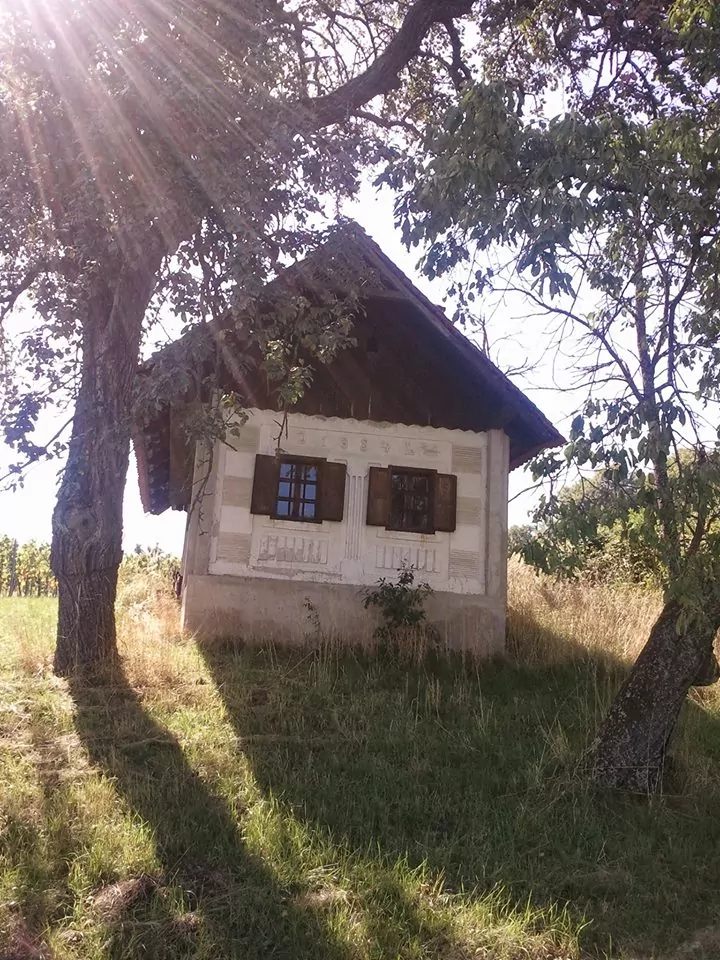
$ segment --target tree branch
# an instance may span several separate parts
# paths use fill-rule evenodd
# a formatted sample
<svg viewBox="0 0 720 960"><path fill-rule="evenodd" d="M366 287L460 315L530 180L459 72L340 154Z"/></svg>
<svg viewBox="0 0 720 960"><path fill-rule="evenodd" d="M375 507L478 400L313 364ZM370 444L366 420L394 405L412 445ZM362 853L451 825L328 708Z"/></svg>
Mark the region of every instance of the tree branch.
<svg viewBox="0 0 720 960"><path fill-rule="evenodd" d="M474 0L415 0L398 31L382 53L378 56L369 68L332 92L316 98L301 100L297 105L303 113L299 126L314 129L345 121L359 108L376 97L388 93L398 86L398 75L417 54L425 37L433 26L438 23L447 24L455 18L467 15L471 10Z"/></svg>
<svg viewBox="0 0 720 960"><path fill-rule="evenodd" d="M34 452L22 463L12 465L10 470L0 477L0 484L11 478L17 478L21 476L28 467L35 463L43 457L49 455L50 446L61 437L64 432L73 422L72 415L43 446L35 448Z"/></svg>
<svg viewBox="0 0 720 960"><path fill-rule="evenodd" d="M20 297L27 292L35 281L47 268L47 264L41 263L30 268L25 276L14 285L10 286L6 293L0 297L0 323L11 313Z"/></svg>

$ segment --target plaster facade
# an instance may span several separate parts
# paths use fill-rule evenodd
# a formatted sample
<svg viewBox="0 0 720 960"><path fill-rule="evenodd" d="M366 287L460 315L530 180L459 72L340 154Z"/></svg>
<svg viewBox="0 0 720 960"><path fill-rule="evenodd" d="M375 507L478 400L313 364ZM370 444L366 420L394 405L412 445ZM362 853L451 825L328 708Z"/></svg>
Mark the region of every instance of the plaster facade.
<svg viewBox="0 0 720 960"><path fill-rule="evenodd" d="M381 576L394 579L401 564L411 564L434 591L427 603L428 616L449 646L491 654L504 649L506 589L508 439L503 431L475 432L290 414L280 447L289 455L324 458L347 464L343 521L304 522L251 514L250 508L256 454L275 454L280 416L272 411L252 410L230 446L218 443L212 451L197 447L193 484L195 504L189 512L183 564L183 626L207 638L273 639L300 644L318 629L361 643L370 643L376 622L361 604L361 588L374 585ZM456 530L427 535L366 525L369 467L391 465L453 473L457 478Z"/></svg>

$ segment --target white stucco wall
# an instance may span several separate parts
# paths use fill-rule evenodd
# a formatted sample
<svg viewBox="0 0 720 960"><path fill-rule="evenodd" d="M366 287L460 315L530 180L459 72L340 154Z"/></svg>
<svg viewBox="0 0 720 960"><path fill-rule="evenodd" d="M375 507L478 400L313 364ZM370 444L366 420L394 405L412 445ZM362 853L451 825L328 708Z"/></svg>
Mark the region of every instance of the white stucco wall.
<svg viewBox="0 0 720 960"><path fill-rule="evenodd" d="M318 417L291 414L281 446L285 453L344 462L347 468L343 522L310 523L278 520L249 513L256 453L275 454L279 416L271 411L252 410L231 447L218 443L211 458L198 451L194 486L205 494L189 517L184 564L185 583L202 576L206 595L215 577L227 596L234 577L245 582L283 580L297 585L314 583L313 596L320 585L374 585L381 576L393 577L403 562L413 565L437 594L458 595L452 608L462 607L461 598L482 601L504 625L506 578L508 438L501 430L482 433ZM455 532L428 535L387 530L366 524L369 467L392 465L434 469L457 475L457 524ZM213 471L205 478L210 458ZM200 597L200 586L196 584L194 596ZM218 593L217 607L225 603Z"/></svg>

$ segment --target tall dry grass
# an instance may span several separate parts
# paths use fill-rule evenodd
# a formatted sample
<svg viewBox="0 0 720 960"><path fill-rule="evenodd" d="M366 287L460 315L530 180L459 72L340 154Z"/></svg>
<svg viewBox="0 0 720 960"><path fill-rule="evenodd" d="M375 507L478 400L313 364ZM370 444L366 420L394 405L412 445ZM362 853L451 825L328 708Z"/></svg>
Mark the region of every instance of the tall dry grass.
<svg viewBox="0 0 720 960"><path fill-rule="evenodd" d="M116 601L116 617L119 651L129 679L138 686L163 685L182 682L189 667L197 661L198 655L191 638L183 636L180 629L180 607L167 580L151 572L142 574L121 572ZM26 676L51 676L54 651L57 600L53 598L13 598L0 598L0 640L5 640L12 660L8 665L17 667Z"/></svg>
<svg viewBox="0 0 720 960"><path fill-rule="evenodd" d="M183 635L180 626L180 606L167 579L150 573L121 575L118 586L116 609L118 636L118 646L128 678L135 686L146 687L182 684L197 673L198 651L191 638Z"/></svg>
<svg viewBox="0 0 720 960"><path fill-rule="evenodd" d="M660 610L661 598L658 592L641 589L634 585L625 587L558 581L538 573L521 561L514 558L509 562L508 579L508 648L511 655L522 665L556 664L590 656L599 660L631 663L640 651Z"/></svg>
<svg viewBox="0 0 720 960"><path fill-rule="evenodd" d="M620 664L632 663L646 640L661 605L660 594L631 585L626 587L557 581L536 572L521 561L512 558L508 570L508 653L521 666L556 665L590 657ZM180 629L180 609L169 582L155 574L120 574L116 608L119 648L127 669L143 684L162 683L180 679L189 662L195 659L195 645ZM46 672L51 664L54 641L55 601L47 598L27 599L21 604L0 598L4 611L3 626L13 634L15 654L25 674ZM329 644L337 654L342 644Z"/></svg>

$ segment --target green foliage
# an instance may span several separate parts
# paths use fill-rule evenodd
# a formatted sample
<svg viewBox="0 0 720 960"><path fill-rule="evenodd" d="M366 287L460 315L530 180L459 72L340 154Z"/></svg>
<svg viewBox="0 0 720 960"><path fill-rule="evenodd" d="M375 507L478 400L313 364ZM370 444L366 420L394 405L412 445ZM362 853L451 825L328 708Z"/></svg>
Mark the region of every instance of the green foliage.
<svg viewBox="0 0 720 960"><path fill-rule="evenodd" d="M50 566L50 548L48 544L38 544L34 541L21 544L8 536L0 536L0 595L33 596L56 596L56 585Z"/></svg>
<svg viewBox="0 0 720 960"><path fill-rule="evenodd" d="M544 454L533 465L534 478L550 481L535 518L540 527L527 552L543 568L573 574L604 544L618 556L624 549L630 570L654 580L680 600L689 618L710 618L720 626L717 535L720 501L720 324L720 179L720 103L716 94L720 70L717 11L710 5L689 3L645 12L640 22L617 10L607 34L591 18L579 18L565 5L528 11L523 27L480 43L491 48L484 83L469 86L428 140L428 157L401 161L386 179L406 190L395 207L407 244L425 243L424 267L428 276L452 275L459 316L468 316L474 301L521 291L533 316L548 317L547 343L575 370L572 387L587 398L573 419L564 455ZM560 478L593 472L621 503L628 488L633 491L632 510L604 525L592 503L558 496ZM567 109L553 117L542 103L561 82L567 91Z"/></svg>
<svg viewBox="0 0 720 960"><path fill-rule="evenodd" d="M366 589L363 593L363 606L367 609L372 606L379 609L384 622L377 630L377 636L386 639L392 639L401 629L421 627L426 621L425 600L432 593L432 589L427 582L415 583L415 572L413 567L403 564L399 571L397 582L393 582L384 577L380 578L376 587Z"/></svg>
<svg viewBox="0 0 720 960"><path fill-rule="evenodd" d="M180 569L180 562L177 557L164 551L158 546L145 548L137 544L132 553L124 554L120 572L121 577L125 576L132 577L146 574L172 584Z"/></svg>
<svg viewBox="0 0 720 960"><path fill-rule="evenodd" d="M508 549L507 547L508 558L518 554L522 555L532 540L534 533L534 527L530 524L522 525L511 525L508 531Z"/></svg>
<svg viewBox="0 0 720 960"><path fill-rule="evenodd" d="M449 15L444 1L426 5L423 26L390 71L374 70L375 60L399 31L405 12L400 4L373 4L358 16L352 5L303 0L295 5L215 2L190 6L170 0L160 14L154 2L85 3L78 0L54 0L53 17L44 16L31 1L0 8L0 292L0 322L22 305L33 308L31 330L14 339L5 327L0 344L0 369L8 372L1 401L4 440L18 452L21 462L65 453L64 435L44 444L33 435L43 410L64 402L80 388L80 362L90 363L94 325L105 322L122 269L152 263L155 279L153 300L136 305L145 334L165 332L158 316L169 309L187 329L204 321L215 325L206 345L222 354L222 344L214 340L219 322L257 336L284 405L296 399L306 384L309 355L323 360L347 341L347 304L309 304L303 285L314 288L314 278L302 276L268 302L266 283L324 239L322 227L336 216L341 200L357 192L363 168L387 161L455 98L449 65L450 37L442 30L427 47L422 42L434 20L451 22L469 11L470 3L456 2ZM172 353L175 377L164 382L176 392L196 386L197 358L190 342L186 354ZM408 59L415 59L412 82L396 82ZM249 319L263 313L268 323L263 331L253 330ZM363 109L373 99L375 115Z"/></svg>
<svg viewBox="0 0 720 960"><path fill-rule="evenodd" d="M137 679L103 688L74 682L71 695L43 670L52 642L51 600L0 600L0 675L7 707L0 715L0 806L4 818L0 851L0 954L18 957L22 942L59 960L195 960L201 958L304 960L447 960L451 957L487 957L496 960L598 960L609 957L675 957L716 956L716 930L707 924L717 906L720 783L717 765L720 706L715 695L687 706L682 766L689 780L687 797L648 804L615 796L601 799L576 776L576 765L600 711L624 675L585 657L524 667L508 662L471 665L459 658L432 665L368 661L351 654L199 647L166 639L157 655L163 669L157 676L143 671L148 650L138 650ZM573 635L556 638L558 647L571 650Z"/></svg>
<svg viewBox="0 0 720 960"><path fill-rule="evenodd" d="M520 554L526 562L545 572L568 578L581 577L595 582L636 584L664 588L670 580L652 478L634 473L622 482L608 472L600 471L563 489L556 496L544 496L536 513L536 524L516 529L510 552ZM716 558L720 545L720 458L697 465L694 451L685 449L668 464L668 481L677 514L678 537L686 554L697 548L704 558ZM698 511L713 505L709 514L702 547L691 544L699 519Z"/></svg>
<svg viewBox="0 0 720 960"><path fill-rule="evenodd" d="M21 544L8 535L0 536L0 596L57 596L57 586L50 564L50 544L31 541ZM132 577L146 574L166 582L170 588L179 572L179 559L161 550L158 546L147 548L137 545L133 552L124 556L121 567L121 577Z"/></svg>

